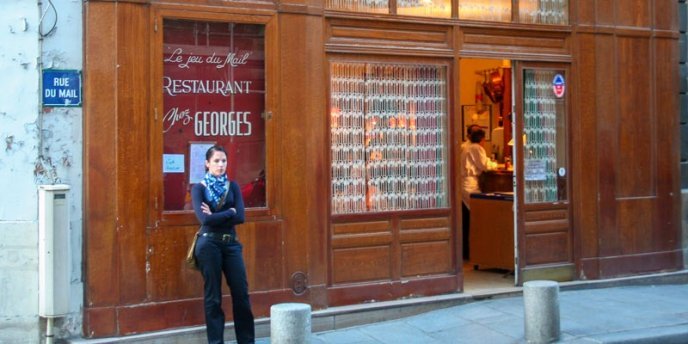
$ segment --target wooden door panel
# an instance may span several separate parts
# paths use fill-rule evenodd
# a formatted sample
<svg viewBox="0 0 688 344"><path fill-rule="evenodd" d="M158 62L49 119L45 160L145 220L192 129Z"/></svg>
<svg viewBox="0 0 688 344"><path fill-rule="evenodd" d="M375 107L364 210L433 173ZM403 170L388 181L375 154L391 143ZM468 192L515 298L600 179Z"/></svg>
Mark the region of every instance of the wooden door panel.
<svg viewBox="0 0 688 344"><path fill-rule="evenodd" d="M333 284L350 283L386 279L391 278L392 250L393 235L391 221L366 221L362 222L355 222L332 224L332 235L330 239L332 251L331 275Z"/></svg>
<svg viewBox="0 0 688 344"><path fill-rule="evenodd" d="M450 217L437 217L435 218L405 219L400 221L400 240L401 245L400 268L400 277L406 277L435 274L442 273L450 273L452 266L452 258L450 222Z"/></svg>
<svg viewBox="0 0 688 344"><path fill-rule="evenodd" d="M431 242L438 241L446 241L450 239L450 230L447 226L447 228L432 228L420 230L405 230L400 233L400 240L401 244L406 243Z"/></svg>
<svg viewBox="0 0 688 344"><path fill-rule="evenodd" d="M266 291L284 289L287 278L284 274L285 258L284 245L282 244L285 240L284 233L284 221L259 221L247 223L238 227L237 232L238 237L243 246L243 253L247 270L249 287L250 291Z"/></svg>
<svg viewBox="0 0 688 344"><path fill-rule="evenodd" d="M656 197L652 197L641 199L632 199L620 200L616 202L618 217L618 237L622 250L621 254L630 254L646 252L652 252L656 250L653 238L654 233L657 232L654 227L655 209Z"/></svg>
<svg viewBox="0 0 688 344"><path fill-rule="evenodd" d="M424 216L414 215L403 218L398 214L371 215L371 220L361 221L345 217L341 222L332 224L332 234L330 238L332 256L331 271L331 281L332 285L382 280L397 281L404 277L416 277L451 273L454 269L454 252L451 225L451 217L432 215Z"/></svg>
<svg viewBox="0 0 688 344"><path fill-rule="evenodd" d="M565 220L568 216L566 207L559 209L548 209L536 211L525 211L525 221L528 222L549 221L560 220Z"/></svg>
<svg viewBox="0 0 688 344"><path fill-rule="evenodd" d="M450 239L450 219L443 217L441 218L409 219L401 220L400 225L400 243L418 242L441 241L446 241Z"/></svg>
<svg viewBox="0 0 688 344"><path fill-rule="evenodd" d="M333 251L332 275L334 284L343 283L349 283L391 279L391 263L392 255L390 245L382 246L353 248L335 249Z"/></svg>
<svg viewBox="0 0 688 344"><path fill-rule="evenodd" d="M371 221L369 222L345 223L333 225L333 232L335 235L346 234L369 233L382 232L390 232L390 221Z"/></svg>
<svg viewBox="0 0 688 344"><path fill-rule="evenodd" d="M568 231L553 233L543 233L526 235L526 245L525 264L529 266L531 265L546 264L568 263L572 262L570 249L571 245Z"/></svg>
<svg viewBox="0 0 688 344"><path fill-rule="evenodd" d="M568 218L563 218L565 219L531 222L526 221L525 226L525 233L529 235L530 234L545 234L555 232L567 232L570 228L570 224Z"/></svg>
<svg viewBox="0 0 688 344"><path fill-rule="evenodd" d="M391 245L393 238L392 233L372 233L368 234L358 234L354 235L338 236L332 238L332 246L334 249L353 248L384 245Z"/></svg>
<svg viewBox="0 0 688 344"><path fill-rule="evenodd" d="M448 273L451 271L452 251L448 240L434 242L418 243L401 244L401 277L408 277L433 274Z"/></svg>
<svg viewBox="0 0 688 344"><path fill-rule="evenodd" d="M401 230L417 229L438 228L443 228L448 229L450 225L450 218L446 217L435 217L431 218L409 219L403 219L401 222Z"/></svg>
<svg viewBox="0 0 688 344"><path fill-rule="evenodd" d="M160 227L151 231L148 237L148 284L149 296L152 301L161 301L202 297L203 281L199 272L185 266L184 258L194 235L198 230L198 226L177 226L175 227Z"/></svg>
<svg viewBox="0 0 688 344"><path fill-rule="evenodd" d="M148 296L150 300L161 301L202 297L203 281L199 272L185 267L184 258L193 236L198 230L198 224L190 226L163 226L151 231L148 237L148 247L147 251L148 259ZM238 237L243 246L243 250L250 291L266 291L279 289L283 287L285 279L283 275L284 253L282 247L283 233L281 220L273 222L250 222L237 227ZM224 293L229 293L229 289L223 283Z"/></svg>

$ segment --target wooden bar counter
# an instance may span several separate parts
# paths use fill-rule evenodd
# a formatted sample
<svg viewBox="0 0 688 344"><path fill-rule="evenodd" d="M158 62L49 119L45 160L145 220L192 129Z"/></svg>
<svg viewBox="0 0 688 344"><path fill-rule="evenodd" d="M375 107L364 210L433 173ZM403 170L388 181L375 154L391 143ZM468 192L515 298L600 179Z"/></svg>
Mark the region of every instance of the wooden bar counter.
<svg viewBox="0 0 688 344"><path fill-rule="evenodd" d="M470 260L475 268L497 268L512 271L514 267L514 227L513 204L513 193L480 193L471 195L471 201L470 235L469 242L471 255Z"/></svg>
<svg viewBox="0 0 688 344"><path fill-rule="evenodd" d="M500 169L498 170L491 170L485 171L481 174L479 184L480 182L480 189L483 193L502 192L513 192L513 171L509 170Z"/></svg>

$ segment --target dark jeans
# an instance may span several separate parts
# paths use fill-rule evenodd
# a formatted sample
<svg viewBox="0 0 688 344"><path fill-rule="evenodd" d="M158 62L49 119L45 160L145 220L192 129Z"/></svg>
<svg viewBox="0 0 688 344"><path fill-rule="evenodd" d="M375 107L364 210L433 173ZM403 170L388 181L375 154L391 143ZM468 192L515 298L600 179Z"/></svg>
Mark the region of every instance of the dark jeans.
<svg viewBox="0 0 688 344"><path fill-rule="evenodd" d="M208 343L213 344L221 344L225 342L223 336L225 321L225 315L222 309L222 272L231 291L235 332L238 343L242 344L255 343L254 320L249 299L247 277L242 254L242 245L237 241L227 242L205 237L199 237L195 252L200 269L204 279L204 303Z"/></svg>
<svg viewBox="0 0 688 344"><path fill-rule="evenodd" d="M468 261L470 257L469 246L470 211L466 205L462 201L462 238L463 246L462 244L463 254L463 259Z"/></svg>

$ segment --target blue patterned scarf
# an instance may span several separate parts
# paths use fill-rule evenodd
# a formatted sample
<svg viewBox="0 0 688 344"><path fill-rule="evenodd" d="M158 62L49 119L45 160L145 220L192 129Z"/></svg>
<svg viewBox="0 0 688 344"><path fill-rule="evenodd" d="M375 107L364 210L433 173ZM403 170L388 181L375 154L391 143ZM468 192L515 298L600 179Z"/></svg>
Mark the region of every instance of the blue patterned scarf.
<svg viewBox="0 0 688 344"><path fill-rule="evenodd" d="M228 180L226 175L224 175L217 177L208 172L204 177L204 181L209 192L210 200L212 207L217 210L219 202L225 194L227 190L226 185Z"/></svg>

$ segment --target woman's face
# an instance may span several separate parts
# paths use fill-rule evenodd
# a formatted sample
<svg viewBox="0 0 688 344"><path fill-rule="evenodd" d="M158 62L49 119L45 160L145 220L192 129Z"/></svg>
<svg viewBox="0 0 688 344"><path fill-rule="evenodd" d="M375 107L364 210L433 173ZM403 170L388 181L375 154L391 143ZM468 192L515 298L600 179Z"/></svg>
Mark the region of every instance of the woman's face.
<svg viewBox="0 0 688 344"><path fill-rule="evenodd" d="M211 174L217 177L224 175L226 173L227 163L227 158L225 152L215 151L209 160L205 160L206 167Z"/></svg>

